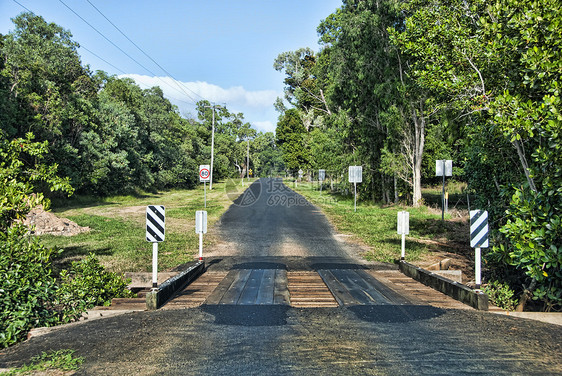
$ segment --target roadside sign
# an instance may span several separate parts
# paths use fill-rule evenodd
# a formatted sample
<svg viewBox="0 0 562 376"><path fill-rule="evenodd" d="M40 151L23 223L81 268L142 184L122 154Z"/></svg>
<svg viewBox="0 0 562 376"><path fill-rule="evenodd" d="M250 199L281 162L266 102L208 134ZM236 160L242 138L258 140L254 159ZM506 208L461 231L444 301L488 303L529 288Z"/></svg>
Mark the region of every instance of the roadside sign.
<svg viewBox="0 0 562 376"><path fill-rule="evenodd" d="M356 212L356 202L357 194L356 189L357 183L362 183L362 166L349 166L348 175L348 179L350 183L354 183L354 212Z"/></svg>
<svg viewBox="0 0 562 376"><path fill-rule="evenodd" d="M362 183L362 166L349 166L349 182L352 183Z"/></svg>
<svg viewBox="0 0 562 376"><path fill-rule="evenodd" d="M488 212L480 210L471 210L470 213L470 246L473 248L486 248L489 246L488 235L489 230L488 227Z"/></svg>
<svg viewBox="0 0 562 376"><path fill-rule="evenodd" d="M452 160L436 160L436 176L452 176Z"/></svg>
<svg viewBox="0 0 562 376"><path fill-rule="evenodd" d="M149 205L146 209L146 239L148 242L152 242L153 248L152 273L152 284L153 290L157 288L158 258L158 243L164 241L165 237L165 207L160 205Z"/></svg>
<svg viewBox="0 0 562 376"><path fill-rule="evenodd" d="M399 213L398 211L397 226L397 233L400 234L408 235L409 233L409 212L405 211L400 211Z"/></svg>
<svg viewBox="0 0 562 376"><path fill-rule="evenodd" d="M158 205L148 205L146 211L146 241L155 243L164 241L165 237L165 207Z"/></svg>
<svg viewBox="0 0 562 376"><path fill-rule="evenodd" d="M203 211L199 210L200 211L196 211L195 232L195 233L199 234L199 260L202 261L203 259L203 234L208 232L207 231L207 211Z"/></svg>
<svg viewBox="0 0 562 376"><path fill-rule="evenodd" d="M409 212L405 211L399 211L397 217L397 233L401 235L401 260L405 260L405 236L409 234Z"/></svg>
<svg viewBox="0 0 562 376"><path fill-rule="evenodd" d="M298 174L299 175L299 179L302 179L303 175L303 170L301 169L299 169Z"/></svg>
<svg viewBox="0 0 562 376"><path fill-rule="evenodd" d="M199 172L200 182L206 182L210 181L210 166L208 165L200 165L199 168Z"/></svg>
<svg viewBox="0 0 562 376"><path fill-rule="evenodd" d="M325 179L325 173L326 173L325 169L320 169L319 171L318 180L320 181L324 181Z"/></svg>
<svg viewBox="0 0 562 376"><path fill-rule="evenodd" d="M207 233L207 211L203 211L199 210L201 211L196 211L196 220L195 233L197 233L202 234Z"/></svg>
<svg viewBox="0 0 562 376"><path fill-rule="evenodd" d="M488 237L488 212L480 210L472 210L470 213L470 246L475 249L475 281L476 289L480 289L481 283L481 248L486 248L489 246Z"/></svg>
<svg viewBox="0 0 562 376"><path fill-rule="evenodd" d="M444 221L444 214L446 210L446 206L448 205L448 199L445 198L445 176L452 176L452 160L436 160L436 176L443 176L442 203L442 221Z"/></svg>

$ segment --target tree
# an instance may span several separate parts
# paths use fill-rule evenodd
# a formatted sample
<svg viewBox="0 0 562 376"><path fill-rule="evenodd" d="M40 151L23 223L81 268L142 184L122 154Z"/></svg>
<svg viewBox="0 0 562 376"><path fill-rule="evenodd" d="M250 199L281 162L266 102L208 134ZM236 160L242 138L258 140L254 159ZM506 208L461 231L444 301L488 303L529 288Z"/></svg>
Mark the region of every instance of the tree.
<svg viewBox="0 0 562 376"><path fill-rule="evenodd" d="M481 0L468 3L459 0L433 1L416 0L408 3L405 8L408 16L404 31L398 34L396 40L405 51L416 58L412 63L412 75L422 87L440 92L459 111L460 115L485 128L485 133L500 141L494 144L482 142L467 145L474 156L478 147L482 160L497 159L496 149L499 145L507 163L512 160L517 162L511 173L500 173L506 163L490 166L493 183L502 196L510 199L509 208L496 206L494 211L501 212L507 210L505 218L498 218L503 239L490 251L489 260L499 268L510 264L516 271L507 271L513 275L520 271L527 276L518 282L524 286L523 305L528 296L542 300L547 310L560 305L562 301L562 280L560 254L562 228L559 221L559 210L561 206L562 178L560 172L560 97L559 93L562 55L559 28L562 22L559 0L548 0L542 3L517 0L486 2ZM494 202L485 196L491 206L505 205L505 201ZM474 172L478 169L468 165L466 170Z"/></svg>
<svg viewBox="0 0 562 376"><path fill-rule="evenodd" d="M316 58L313 51L309 48L302 48L292 52L285 52L279 55L274 62L274 68L278 71L284 71L286 75L284 82L287 86L285 88L285 98L291 105L295 106L310 116L313 117L325 114L331 116L331 112L323 92L322 88L317 85L317 81L315 77L315 72Z"/></svg>
<svg viewBox="0 0 562 376"><path fill-rule="evenodd" d="M8 130L7 137L25 137L25 133L32 132L38 141L48 141L52 151L47 157L52 162L59 162L61 173L75 181L79 175L79 163L60 163L62 161L77 161L79 139L82 131L88 128L91 117L91 101L95 96L98 88L92 80L88 69L82 66L77 51L78 44L71 39L72 35L61 27L52 23L48 23L41 17L26 12L13 19L15 30L4 38L0 54L4 62L1 75L7 78L11 100L15 105L16 111L12 112L13 120Z"/></svg>
<svg viewBox="0 0 562 376"><path fill-rule="evenodd" d="M309 152L305 146L305 143L307 131L302 122L297 109L288 109L280 118L276 130L276 143L283 152L283 158L286 168L295 173L298 169L308 167L309 161Z"/></svg>
<svg viewBox="0 0 562 376"><path fill-rule="evenodd" d="M367 1L347 0L344 5L320 24L318 31L325 47L320 56L327 56L322 66L327 72L318 76L329 77L327 84L328 101L331 107L344 110L349 120L347 127L343 128L343 139L349 150L366 167L367 177L362 189L369 191L374 198L389 200L388 190L391 186L389 179L401 178L413 187L413 205L418 205L421 199L421 171L426 131L430 116L426 108L429 95L420 91L407 75L408 63L397 48L391 44L388 29L403 22L399 1ZM384 156L402 164L392 168L381 158Z"/></svg>

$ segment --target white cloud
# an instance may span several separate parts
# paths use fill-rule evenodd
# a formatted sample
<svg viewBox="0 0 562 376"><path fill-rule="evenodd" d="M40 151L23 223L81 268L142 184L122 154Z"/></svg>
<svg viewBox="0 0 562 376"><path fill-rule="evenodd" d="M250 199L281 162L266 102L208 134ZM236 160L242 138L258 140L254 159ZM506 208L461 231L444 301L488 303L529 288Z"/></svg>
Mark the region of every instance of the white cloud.
<svg viewBox="0 0 562 376"><path fill-rule="evenodd" d="M119 79L126 77L133 79L142 89L158 86L162 89L165 97L178 107L182 115L191 114L196 117L195 102L205 99L213 103L221 104L225 103L230 112L243 113L246 121L250 122L259 131L274 131L277 117L273 104L276 98L283 94L272 90L247 91L243 86L224 88L217 85L199 81L193 82L181 82L169 77L153 77L133 74L119 75Z"/></svg>
<svg viewBox="0 0 562 376"><path fill-rule="evenodd" d="M270 121L264 121L262 122L258 121L251 124L258 130L260 130L264 132L275 132L276 124L274 124Z"/></svg>

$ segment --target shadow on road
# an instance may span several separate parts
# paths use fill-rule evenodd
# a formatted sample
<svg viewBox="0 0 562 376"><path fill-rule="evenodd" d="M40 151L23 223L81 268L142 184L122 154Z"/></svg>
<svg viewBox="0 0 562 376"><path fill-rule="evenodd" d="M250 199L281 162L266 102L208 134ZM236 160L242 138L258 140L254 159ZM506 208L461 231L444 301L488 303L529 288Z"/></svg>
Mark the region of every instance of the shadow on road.
<svg viewBox="0 0 562 376"><path fill-rule="evenodd" d="M222 325L245 326L249 327L254 326L283 326L287 324L287 313L290 308L288 305L201 305L202 311L210 314L215 317L215 324Z"/></svg>
<svg viewBox="0 0 562 376"><path fill-rule="evenodd" d="M442 309L430 306L404 305L359 305L348 307L348 309L354 313L357 318L363 321L373 323L405 323L414 321L427 320L441 316L447 312Z"/></svg>
<svg viewBox="0 0 562 376"><path fill-rule="evenodd" d="M270 269L283 270L287 270L287 266L286 265L282 263L270 262L245 262L243 263L237 264L232 267L232 269Z"/></svg>

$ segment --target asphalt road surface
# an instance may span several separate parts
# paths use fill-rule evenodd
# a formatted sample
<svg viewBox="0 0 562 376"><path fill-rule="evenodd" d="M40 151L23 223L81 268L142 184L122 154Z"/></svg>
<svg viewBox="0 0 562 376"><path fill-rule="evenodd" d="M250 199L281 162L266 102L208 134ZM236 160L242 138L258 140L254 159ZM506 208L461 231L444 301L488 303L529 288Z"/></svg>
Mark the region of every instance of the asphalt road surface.
<svg viewBox="0 0 562 376"><path fill-rule="evenodd" d="M233 247L221 254L235 256L263 256L340 257L347 258L354 254L354 250L349 245L336 239L331 226L325 217L318 208L312 205L302 196L296 193L283 184L281 179L260 179L252 184L246 191L235 200L233 204L220 220L219 232L224 241L233 243ZM233 197L240 193L233 191Z"/></svg>
<svg viewBox="0 0 562 376"><path fill-rule="evenodd" d="M0 368L20 365L44 350L73 349L86 360L78 374L89 375L304 375L308 374L329 375L562 375L562 327L554 325L471 310L444 309L401 302L401 304L345 305L335 308L295 308L285 304L264 305L206 304L196 308L132 313L63 327L53 332L0 351ZM224 241L234 244L227 255L213 257L210 269L234 269L339 270L360 263L350 250L354 247L337 240L325 218L298 196L271 180L263 180L259 186L255 185L223 216L219 229Z"/></svg>

